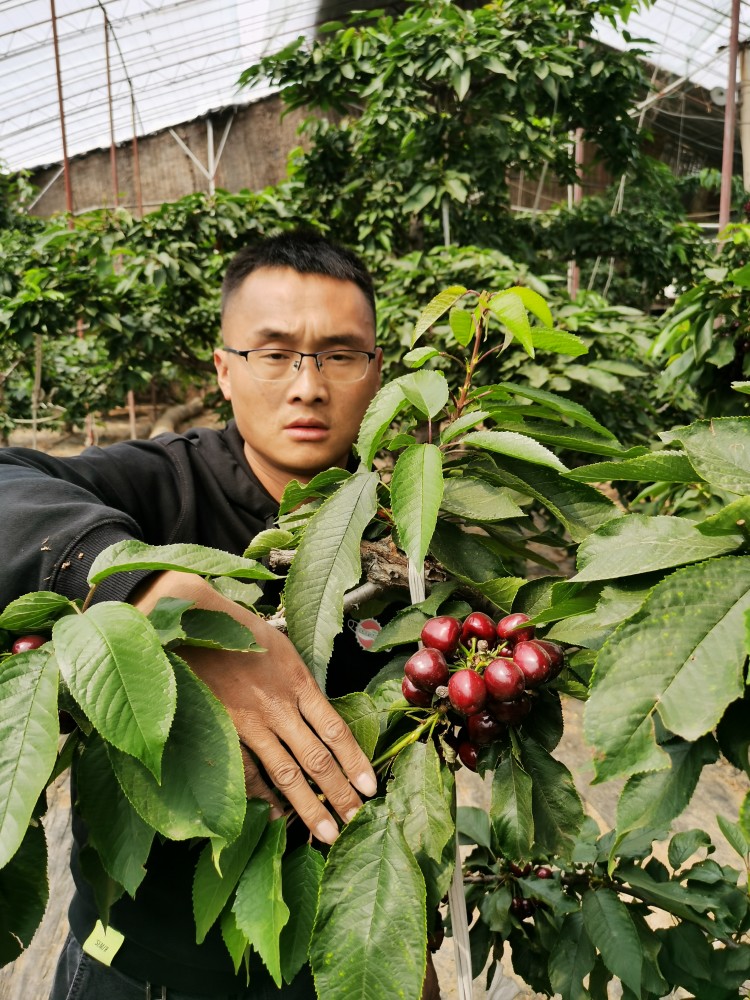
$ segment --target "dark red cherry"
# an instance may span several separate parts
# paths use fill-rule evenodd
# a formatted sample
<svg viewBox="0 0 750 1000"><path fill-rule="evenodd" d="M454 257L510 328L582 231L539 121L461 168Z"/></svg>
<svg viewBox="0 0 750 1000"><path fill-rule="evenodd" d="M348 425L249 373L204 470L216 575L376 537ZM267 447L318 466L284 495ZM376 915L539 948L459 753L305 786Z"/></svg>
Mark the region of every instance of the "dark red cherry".
<svg viewBox="0 0 750 1000"><path fill-rule="evenodd" d="M473 771L477 771L477 765L478 747L467 740L463 740L459 745L458 750L458 756L462 763L468 768Z"/></svg>
<svg viewBox="0 0 750 1000"><path fill-rule="evenodd" d="M565 660L565 655L563 647L558 644L546 639L534 639L534 641L546 651L550 657L551 665L550 680L557 676L563 668Z"/></svg>
<svg viewBox="0 0 750 1000"><path fill-rule="evenodd" d="M545 866L539 866L535 871L536 877L544 880L549 879L553 877L553 873L550 869Z"/></svg>
<svg viewBox="0 0 750 1000"><path fill-rule="evenodd" d="M514 726L519 725L522 721L529 713L532 706L531 699L524 693L520 698L510 701L504 702L492 700L487 703L487 707L490 713L498 720Z"/></svg>
<svg viewBox="0 0 750 1000"><path fill-rule="evenodd" d="M421 640L424 646L438 650L448 658L457 650L461 635L461 625L458 619L448 616L438 616L427 621L421 632Z"/></svg>
<svg viewBox="0 0 750 1000"><path fill-rule="evenodd" d="M501 701L511 701L518 697L524 692L526 684L523 672L513 659L503 658L496 658L485 667L483 677L487 689L488 697Z"/></svg>
<svg viewBox="0 0 750 1000"><path fill-rule="evenodd" d="M12 654L16 654L37 649L48 641L47 637L34 634L20 636L13 643L11 649Z"/></svg>
<svg viewBox="0 0 750 1000"><path fill-rule="evenodd" d="M494 646L497 640L495 625L494 621L487 615L482 612L471 612L464 621L461 628L461 643L468 646L472 639L483 640L488 643L489 648Z"/></svg>
<svg viewBox="0 0 750 1000"><path fill-rule="evenodd" d="M475 714L468 716L466 722L466 728L470 742L479 746L488 744L499 738L506 729L506 725L495 719L486 709Z"/></svg>
<svg viewBox="0 0 750 1000"><path fill-rule="evenodd" d="M438 686L448 684L449 672L444 656L439 650L426 647L414 653L406 662L404 666L404 672L415 687L432 694Z"/></svg>
<svg viewBox="0 0 750 1000"><path fill-rule="evenodd" d="M501 619L496 626L496 632L498 639L513 642L527 641L533 637L535 632L535 627L532 623L523 628L524 624L530 622L529 617L522 613L513 613Z"/></svg>
<svg viewBox="0 0 750 1000"><path fill-rule="evenodd" d="M535 640L518 642L514 649L513 660L520 668L525 678L526 689L536 688L550 679L551 671L551 662L549 654Z"/></svg>
<svg viewBox="0 0 750 1000"><path fill-rule="evenodd" d="M487 695L484 679L472 669L462 669L451 675L448 685L448 696L453 707L463 715L473 715L479 712L484 706Z"/></svg>
<svg viewBox="0 0 750 1000"><path fill-rule="evenodd" d="M432 694L416 687L408 677L404 676L401 687L404 698L411 704L418 707L430 707L432 703Z"/></svg>

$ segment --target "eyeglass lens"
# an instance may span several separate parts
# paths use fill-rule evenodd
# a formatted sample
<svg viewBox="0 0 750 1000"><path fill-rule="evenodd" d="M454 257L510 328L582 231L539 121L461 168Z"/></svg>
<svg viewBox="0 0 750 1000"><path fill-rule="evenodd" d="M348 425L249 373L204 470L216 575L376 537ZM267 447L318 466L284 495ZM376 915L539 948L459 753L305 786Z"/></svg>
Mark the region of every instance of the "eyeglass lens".
<svg viewBox="0 0 750 1000"><path fill-rule="evenodd" d="M245 358L253 375L257 378L270 381L292 379L305 359L296 352L276 349L250 351ZM333 382L348 382L360 380L366 373L369 362L368 353L357 351L338 350L317 353L314 357L323 378Z"/></svg>

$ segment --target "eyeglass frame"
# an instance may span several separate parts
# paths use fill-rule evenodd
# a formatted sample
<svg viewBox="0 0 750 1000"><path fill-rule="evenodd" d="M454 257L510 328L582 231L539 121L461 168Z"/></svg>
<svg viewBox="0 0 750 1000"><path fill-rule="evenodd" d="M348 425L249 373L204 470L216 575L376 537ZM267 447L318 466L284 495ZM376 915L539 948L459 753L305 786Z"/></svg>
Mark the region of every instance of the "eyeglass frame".
<svg viewBox="0 0 750 1000"><path fill-rule="evenodd" d="M315 359L315 365L318 372L324 380L336 384L352 384L364 380L369 370L369 365L378 355L378 351L369 351L346 347L338 348L330 348L323 351L308 353L286 348L259 348L244 350L239 350L223 345L223 349L229 353L242 357L247 363L248 355L265 351L273 351L298 356L299 360L293 374L288 377L275 379L265 379L253 374L253 377L260 381L275 382L283 382L292 381L301 369L302 361L305 357L311 357ZM323 371L322 362L318 359L322 355L339 353L346 352L366 355L368 360L368 366L360 377L347 382L338 382L328 379Z"/></svg>

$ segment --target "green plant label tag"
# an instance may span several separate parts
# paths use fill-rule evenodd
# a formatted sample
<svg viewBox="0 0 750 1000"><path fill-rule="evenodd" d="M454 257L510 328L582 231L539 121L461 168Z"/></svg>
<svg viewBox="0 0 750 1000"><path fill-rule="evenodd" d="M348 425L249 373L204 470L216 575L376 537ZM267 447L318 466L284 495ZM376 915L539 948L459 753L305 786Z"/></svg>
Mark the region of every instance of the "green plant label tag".
<svg viewBox="0 0 750 1000"><path fill-rule="evenodd" d="M91 934L82 945L82 950L90 956L108 966L125 940L124 936L111 925L105 929L98 919Z"/></svg>

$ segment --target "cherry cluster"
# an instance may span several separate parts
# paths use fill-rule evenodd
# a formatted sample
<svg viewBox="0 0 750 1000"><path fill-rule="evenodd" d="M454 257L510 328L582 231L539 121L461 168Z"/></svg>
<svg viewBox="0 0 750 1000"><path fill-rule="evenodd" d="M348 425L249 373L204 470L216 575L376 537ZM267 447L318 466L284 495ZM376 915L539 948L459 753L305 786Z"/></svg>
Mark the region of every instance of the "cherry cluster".
<svg viewBox="0 0 750 1000"><path fill-rule="evenodd" d="M462 726L455 750L465 766L475 770L478 749L500 738L508 725L519 725L532 709L534 690L557 676L564 665L564 652L561 646L547 640L535 638L535 627L526 614L516 613L505 616L497 624L486 613L474 611L462 623L452 616L438 616L426 622L421 633L422 648L412 655L405 664L401 691L410 704L421 707L431 707L437 698L458 714Z"/></svg>

